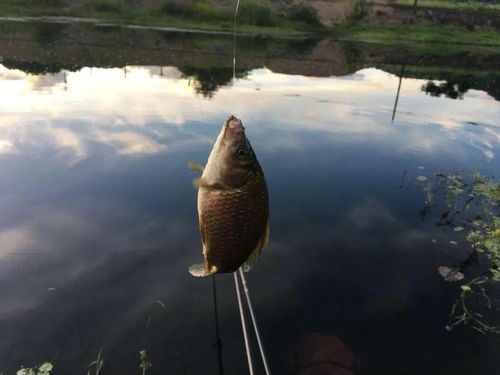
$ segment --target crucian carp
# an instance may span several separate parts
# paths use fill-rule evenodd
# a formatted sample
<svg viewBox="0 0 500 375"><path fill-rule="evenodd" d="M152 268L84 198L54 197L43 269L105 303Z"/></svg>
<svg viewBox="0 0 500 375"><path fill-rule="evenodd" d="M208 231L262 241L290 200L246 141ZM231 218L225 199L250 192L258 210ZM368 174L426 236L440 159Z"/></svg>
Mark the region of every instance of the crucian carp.
<svg viewBox="0 0 500 375"><path fill-rule="evenodd" d="M219 273L229 273L234 272L243 265L243 269L247 271L253 266L267 243L269 235L269 215L268 190L263 171L245 134L245 129L239 119L231 116L224 124L209 157L205 168L190 161L191 168L202 172L202 176L193 182L198 188L197 206L199 219L199 227L202 241L204 262L190 266L189 271L195 277L203 277Z"/></svg>

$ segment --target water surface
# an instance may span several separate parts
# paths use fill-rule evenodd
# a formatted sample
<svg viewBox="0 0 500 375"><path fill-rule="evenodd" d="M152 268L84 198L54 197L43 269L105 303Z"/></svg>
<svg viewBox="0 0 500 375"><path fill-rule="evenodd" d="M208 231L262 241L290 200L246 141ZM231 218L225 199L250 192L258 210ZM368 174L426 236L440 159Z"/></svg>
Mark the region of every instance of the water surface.
<svg viewBox="0 0 500 375"><path fill-rule="evenodd" d="M232 79L232 37L137 31L71 25L1 23L0 98L0 370L9 375L21 366L53 361L56 374L84 373L102 347L106 375L138 372L138 350L146 349L153 365L149 374L218 374L211 280L190 277L186 268L201 259L196 208L196 192L190 182L197 175L186 167L189 160L204 163L224 120L231 114L241 117L266 175L270 191L271 241L255 268L247 275L273 374L292 374L297 341L302 335L314 332L339 336L355 353L362 374L492 374L498 371L500 340L465 327L445 331L450 309L460 292L459 285L445 282L436 271L440 265L458 265L471 252L462 234L435 226L435 217L419 217L425 198L422 190L410 184L415 177L445 171L480 169L486 176L498 173L500 131L499 76L493 56L404 51L398 54L388 47L324 41L238 38L236 79ZM219 318L225 374L246 374L246 363L232 275L217 276ZM487 266L481 258L465 277L472 277ZM458 246L442 246L456 239Z"/></svg>

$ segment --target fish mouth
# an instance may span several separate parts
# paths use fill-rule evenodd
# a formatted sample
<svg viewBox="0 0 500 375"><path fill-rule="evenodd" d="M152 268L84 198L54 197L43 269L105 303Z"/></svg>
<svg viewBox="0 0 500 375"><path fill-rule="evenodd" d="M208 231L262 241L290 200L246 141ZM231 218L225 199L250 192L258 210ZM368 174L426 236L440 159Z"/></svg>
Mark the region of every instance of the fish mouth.
<svg viewBox="0 0 500 375"><path fill-rule="evenodd" d="M235 116L231 115L226 121L224 125L224 138L227 139L229 138L232 139L238 138L242 136L245 136L245 129L240 119L236 118Z"/></svg>

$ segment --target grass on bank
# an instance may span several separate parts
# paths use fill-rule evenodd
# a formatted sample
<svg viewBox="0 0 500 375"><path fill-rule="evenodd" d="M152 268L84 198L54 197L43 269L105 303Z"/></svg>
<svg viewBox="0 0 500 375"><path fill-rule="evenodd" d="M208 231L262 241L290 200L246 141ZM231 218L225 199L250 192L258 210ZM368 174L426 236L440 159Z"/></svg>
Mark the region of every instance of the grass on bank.
<svg viewBox="0 0 500 375"><path fill-rule="evenodd" d="M475 1L442 0L418 0L417 7L443 8L446 9L466 10L477 11L500 11L500 4L491 4ZM414 0L389 0L389 4L396 5L411 6L412 8L414 4Z"/></svg>
<svg viewBox="0 0 500 375"><path fill-rule="evenodd" d="M0 14L16 16L29 15L56 15L88 17L118 24L132 24L146 26L160 26L213 31L233 31L234 5L226 7L216 7L208 0L160 0L157 5L139 9L130 9L124 0L84 0L81 5L75 8L67 8L63 0L0 0ZM476 31L472 32L459 27L440 25L403 25L368 25L360 22L342 24L332 28L334 36L357 40L374 40L383 42L402 41L455 44L460 45L475 45L484 48L497 48L500 44L500 33L496 32ZM263 0L241 0L237 20L237 32L256 34L297 36L309 34L325 34L328 29L320 25L316 11L308 5L296 4L288 7L286 12L281 14L271 7L271 2ZM458 6L469 3L449 0L419 0L419 5L426 5L431 3L436 5L445 3ZM413 3L413 0L394 0L400 3Z"/></svg>
<svg viewBox="0 0 500 375"><path fill-rule="evenodd" d="M234 4L224 7L215 6L207 0L163 0L159 5L131 11L122 0L86 0L75 12L79 15L90 17L102 17L125 20L146 25L157 25L179 26L210 29L227 30L232 30L234 23ZM318 16L315 10L309 6L300 4L290 6L285 13L279 13L272 7L268 1L258 0L245 0L240 3L237 18L237 24L238 28L242 27L247 29L250 25L254 31L257 27L267 31L273 28L284 31L288 34L299 31L304 32L317 31L322 29Z"/></svg>
<svg viewBox="0 0 500 375"><path fill-rule="evenodd" d="M214 6L209 0L167 0L159 1L155 5L139 9L130 9L124 0L84 0L80 6L68 8L63 0L1 0L0 5L0 15L5 16L74 16L100 19L104 21L119 23L135 24L145 26L161 26L209 30L232 31L234 19L234 4L224 7ZM286 12L282 13L277 12L271 5L269 1L261 0L246 0L240 2L237 20L238 31L251 33L277 35L295 35L311 33L323 30L316 12L312 7L302 4L296 4L288 7Z"/></svg>
<svg viewBox="0 0 500 375"><path fill-rule="evenodd" d="M65 5L63 1L64 0L2 0L0 2L0 16L4 17L11 16L38 16L51 15L57 12L61 12L61 8Z"/></svg>
<svg viewBox="0 0 500 375"><path fill-rule="evenodd" d="M478 31L470 31L459 27L443 25L406 25L402 24L388 25L369 25L357 23L338 25L333 28L334 35L341 38L371 41L408 41L428 43L452 43L466 45L473 45L495 47L500 47L500 33L496 32Z"/></svg>

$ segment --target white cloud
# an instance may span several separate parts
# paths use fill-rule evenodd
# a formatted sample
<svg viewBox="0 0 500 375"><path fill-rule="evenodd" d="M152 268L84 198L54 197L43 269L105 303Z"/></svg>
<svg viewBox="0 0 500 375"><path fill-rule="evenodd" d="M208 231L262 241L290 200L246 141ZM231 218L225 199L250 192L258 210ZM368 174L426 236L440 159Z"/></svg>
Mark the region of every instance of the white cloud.
<svg viewBox="0 0 500 375"><path fill-rule="evenodd" d="M136 132L127 131L115 132L99 130L95 131L96 139L101 142L108 145L117 150L118 154L124 155L143 154L149 154L158 153L166 150L166 146Z"/></svg>
<svg viewBox="0 0 500 375"><path fill-rule="evenodd" d="M17 151L16 150L14 143L12 141L5 139L0 139L0 155L3 154L13 153Z"/></svg>
<svg viewBox="0 0 500 375"><path fill-rule="evenodd" d="M64 149L68 149L73 152L74 159L73 162L83 159L87 154L85 145L83 140L81 136L75 132L69 129L65 128L48 128L47 131L54 139L57 147Z"/></svg>

